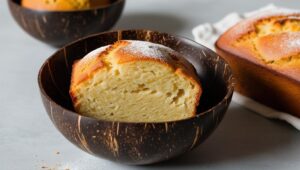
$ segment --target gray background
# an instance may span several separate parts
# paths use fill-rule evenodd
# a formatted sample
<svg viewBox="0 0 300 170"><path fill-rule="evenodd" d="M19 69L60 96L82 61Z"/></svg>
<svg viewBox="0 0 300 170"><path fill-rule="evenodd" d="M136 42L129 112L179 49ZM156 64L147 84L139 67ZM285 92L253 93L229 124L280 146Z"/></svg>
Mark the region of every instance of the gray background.
<svg viewBox="0 0 300 170"><path fill-rule="evenodd" d="M225 118L219 127L205 143L195 150L167 162L145 167L140 166L134 167L118 164L90 156L69 143L54 127L47 116L40 99L37 84L37 75L39 68L45 59L53 53L56 49L39 42L23 32L15 23L9 13L6 2L2 0L0 7L0 111L1 115L0 124L0 170L25 170L40 169L44 166L49 168L58 169L70 168L72 170L117 169L214 169L226 169L230 170L241 169L245 170L260 169L280 170L285 169L300 169L300 133L283 122L268 120L232 102ZM220 19L226 14L233 11L243 12L255 9L272 2L268 0L185 0L128 0L122 17L114 29L125 28L148 28L167 32L192 38L191 29L198 24L205 22L213 22ZM294 8L300 8L299 0L290 0L282 1L276 0L274 4Z"/></svg>

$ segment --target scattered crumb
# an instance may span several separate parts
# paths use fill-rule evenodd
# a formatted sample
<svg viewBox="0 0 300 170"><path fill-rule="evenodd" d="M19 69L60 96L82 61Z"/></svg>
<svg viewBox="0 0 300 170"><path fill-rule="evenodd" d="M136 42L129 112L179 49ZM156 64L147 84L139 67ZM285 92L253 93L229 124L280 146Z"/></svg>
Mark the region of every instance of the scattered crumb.
<svg viewBox="0 0 300 170"><path fill-rule="evenodd" d="M58 163L51 165L46 165L49 164L44 161L46 160L39 160L41 164L40 165L36 165L42 170L70 170L72 169L68 167L70 166L64 166L60 163ZM61 153L61 152L56 150L55 152L55 149L53 153L57 155L60 155ZM35 157L38 157L38 155L35 155Z"/></svg>
<svg viewBox="0 0 300 170"><path fill-rule="evenodd" d="M41 166L41 169L52 170L61 170L56 168L59 167L58 165L54 167ZM65 168L67 169L63 169L66 170L71 170L69 168Z"/></svg>

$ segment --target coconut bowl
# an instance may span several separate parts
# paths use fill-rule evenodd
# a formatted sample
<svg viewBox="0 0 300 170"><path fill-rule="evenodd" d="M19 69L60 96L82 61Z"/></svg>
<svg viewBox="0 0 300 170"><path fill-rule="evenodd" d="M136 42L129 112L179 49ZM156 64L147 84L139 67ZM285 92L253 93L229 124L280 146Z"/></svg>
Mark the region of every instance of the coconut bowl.
<svg viewBox="0 0 300 170"><path fill-rule="evenodd" d="M40 70L38 77L38 82L43 103L48 114L51 120L58 130L72 143L84 151L98 157L122 163L137 165L149 164L167 160L189 151L195 148L204 141L216 128L223 118L230 103L233 92L233 80L231 70L228 64L214 52L207 48L199 44L185 38L180 37L148 30L124 30L93 35L82 39L68 45L60 49L45 61ZM129 122L100 120L83 116L75 112L69 94L70 79L73 62L81 58L94 49L111 44L118 40L124 40L134 40L149 41L167 46L181 53L186 59L192 63L196 70L203 87L203 92L196 116L183 120L163 122Z"/></svg>
<svg viewBox="0 0 300 170"><path fill-rule="evenodd" d="M83 10L67 11L55 11L35 10L31 9L21 6L20 0L8 0L9 9L13 17L18 24L22 29L33 37L45 43L53 46L60 47L70 42L88 35L105 31L109 30L118 20L123 10L125 4L125 0L110 0L110 4L105 6Z"/></svg>

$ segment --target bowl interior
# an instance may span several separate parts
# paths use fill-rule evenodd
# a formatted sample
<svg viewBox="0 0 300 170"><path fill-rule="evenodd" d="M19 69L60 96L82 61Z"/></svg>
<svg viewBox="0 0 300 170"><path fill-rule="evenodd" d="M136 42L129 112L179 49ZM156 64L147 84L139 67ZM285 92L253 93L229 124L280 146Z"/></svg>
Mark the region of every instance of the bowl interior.
<svg viewBox="0 0 300 170"><path fill-rule="evenodd" d="M207 48L188 39L177 37L164 33L159 33L154 31L140 30L129 30L127 31L118 31L99 34L87 37L71 44L59 50L48 59L42 67L39 75L41 90L52 100L57 104L69 110L74 111L69 93L70 79L71 75L72 65L75 61L85 56L86 54L95 49L113 43L118 40L139 40L148 41L161 44L169 47L181 53L192 63L196 70L202 84L203 91L198 108L197 114L202 114L211 109L223 100L227 95L231 95L233 90L232 83L232 78L231 71L227 63L213 52Z"/></svg>

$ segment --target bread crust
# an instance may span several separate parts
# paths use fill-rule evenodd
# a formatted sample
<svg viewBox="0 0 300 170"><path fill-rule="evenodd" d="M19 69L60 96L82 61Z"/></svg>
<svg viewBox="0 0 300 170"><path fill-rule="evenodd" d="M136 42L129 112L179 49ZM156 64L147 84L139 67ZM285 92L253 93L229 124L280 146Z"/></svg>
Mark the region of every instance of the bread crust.
<svg viewBox="0 0 300 170"><path fill-rule="evenodd" d="M300 109L299 105L300 97L300 26L300 13L279 13L260 16L244 20L231 28L221 36L215 44L218 54L228 61L232 68L237 81L236 90L245 95L274 108L296 115L300 117ZM269 32L263 32L266 27Z"/></svg>
<svg viewBox="0 0 300 170"><path fill-rule="evenodd" d="M299 39L300 35L299 32L292 32L294 33L285 32L277 34L273 34L264 36L258 39L258 43L256 48L260 49L259 53L269 54L273 55L267 55L269 60L264 60L260 59L258 54L252 50L249 46L238 46L238 47L234 45L237 41L245 36L253 34L257 31L256 27L259 23L270 20L277 20L278 24L287 21L293 21L298 20L300 24L300 13L280 13L278 14L271 14L269 15L256 17L244 20L239 23L231 28L222 35L220 37L216 43L216 47L222 49L235 55L243 58L258 65L265 67L278 74L281 74L290 78L300 83L300 62L296 62L295 65L293 64L284 65L279 63L286 61L291 57L296 60L299 60L300 50L300 45L291 47L293 48L287 48L287 42L293 42L297 44L300 40Z"/></svg>
<svg viewBox="0 0 300 170"><path fill-rule="evenodd" d="M113 53L118 65L119 64L123 64L131 62L155 62L171 69L177 74L186 78L189 79L196 88L199 89L193 108L194 108L193 115L196 115L197 109L200 99L202 93L202 89L201 84L196 74L194 67L187 61L178 53L170 54L170 56L162 58L158 58L145 55L141 53L134 53L124 49L129 46L131 42L126 40L118 41L112 45L110 45L95 53L80 60L75 62L72 69L71 82L70 90L69 92L73 102L76 111L80 107L80 103L77 102L76 91L77 87L82 83L89 80L92 76L103 69L110 67L106 62L104 58L111 53Z"/></svg>
<svg viewBox="0 0 300 170"><path fill-rule="evenodd" d="M58 11L63 11L82 10L92 8L94 7L105 6L111 3L110 2L109 0L21 0L21 5L28 8L38 10Z"/></svg>

